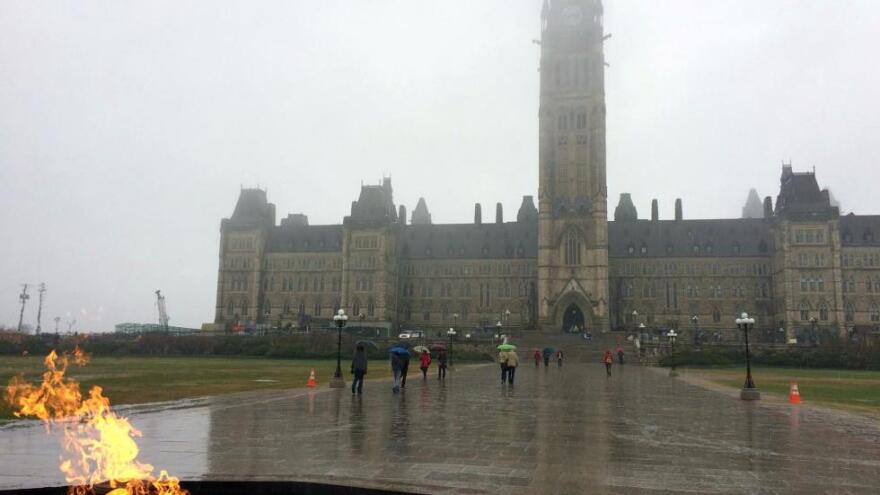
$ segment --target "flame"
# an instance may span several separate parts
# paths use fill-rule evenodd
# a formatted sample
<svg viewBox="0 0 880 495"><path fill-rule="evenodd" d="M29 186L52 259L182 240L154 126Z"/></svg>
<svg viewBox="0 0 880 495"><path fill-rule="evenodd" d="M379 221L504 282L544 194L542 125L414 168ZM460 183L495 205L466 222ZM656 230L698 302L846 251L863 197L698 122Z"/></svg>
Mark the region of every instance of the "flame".
<svg viewBox="0 0 880 495"><path fill-rule="evenodd" d="M70 486L69 495L93 495L97 484L107 484L110 488L109 495L187 495L186 491L179 487L179 480L162 470L157 477L153 475L153 466L137 460L139 450L135 438L141 436L141 432L132 426L128 419L117 415L111 407L100 386L92 387L87 397L82 396L78 381L64 375L71 363L81 366L87 364L89 356L77 347L72 354L65 352L59 356L54 350L44 359L46 370L39 385L30 384L21 376L12 377L5 393L7 402L11 404L17 417L35 417L43 420L48 428L57 427L63 428L63 452L59 466Z"/></svg>

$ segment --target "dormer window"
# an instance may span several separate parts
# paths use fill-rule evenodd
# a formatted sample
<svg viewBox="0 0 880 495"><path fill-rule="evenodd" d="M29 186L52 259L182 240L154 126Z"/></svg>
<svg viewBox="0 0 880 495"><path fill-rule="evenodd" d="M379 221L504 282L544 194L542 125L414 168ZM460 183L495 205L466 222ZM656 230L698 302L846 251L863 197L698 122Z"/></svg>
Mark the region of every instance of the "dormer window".
<svg viewBox="0 0 880 495"><path fill-rule="evenodd" d="M700 250L700 248L699 246L695 244L692 248L692 252L695 254L699 254Z"/></svg>
<svg viewBox="0 0 880 495"><path fill-rule="evenodd" d="M640 248L640 253L643 254L647 254L648 250L647 246L646 244L642 244Z"/></svg>
<svg viewBox="0 0 880 495"><path fill-rule="evenodd" d="M741 247L739 243L735 242L732 246L732 250L734 254L740 254L741 252Z"/></svg>

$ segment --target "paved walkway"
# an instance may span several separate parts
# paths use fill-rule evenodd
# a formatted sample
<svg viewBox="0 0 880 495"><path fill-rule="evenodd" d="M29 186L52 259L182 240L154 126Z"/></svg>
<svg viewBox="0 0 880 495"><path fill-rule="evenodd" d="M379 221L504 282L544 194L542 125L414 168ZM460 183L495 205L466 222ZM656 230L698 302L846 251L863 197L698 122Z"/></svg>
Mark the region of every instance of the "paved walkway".
<svg viewBox="0 0 880 495"><path fill-rule="evenodd" d="M876 493L880 475L880 427L807 408L771 406L746 402L641 368L615 366L613 378L606 379L601 365L570 364L561 369L522 366L513 389L501 386L494 366L470 367L451 374L445 384L411 375L406 392L392 396L388 382L367 382L364 398L352 397L349 391L256 393L183 403L180 407L131 412L132 422L144 432L141 443L143 459L186 479L297 479L400 489L426 493L670 493ZM40 426L0 428L0 489L64 484L57 467L57 442Z"/></svg>

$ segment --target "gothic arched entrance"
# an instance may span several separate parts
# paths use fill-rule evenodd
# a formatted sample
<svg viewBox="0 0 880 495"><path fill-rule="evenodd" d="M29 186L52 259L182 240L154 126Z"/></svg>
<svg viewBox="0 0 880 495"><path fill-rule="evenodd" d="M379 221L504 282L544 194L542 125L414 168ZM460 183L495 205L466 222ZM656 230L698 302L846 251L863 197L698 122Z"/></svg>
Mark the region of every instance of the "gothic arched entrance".
<svg viewBox="0 0 880 495"><path fill-rule="evenodd" d="M585 320L583 312L577 304L571 303L565 310L563 316L563 321L562 332L573 333L583 329Z"/></svg>

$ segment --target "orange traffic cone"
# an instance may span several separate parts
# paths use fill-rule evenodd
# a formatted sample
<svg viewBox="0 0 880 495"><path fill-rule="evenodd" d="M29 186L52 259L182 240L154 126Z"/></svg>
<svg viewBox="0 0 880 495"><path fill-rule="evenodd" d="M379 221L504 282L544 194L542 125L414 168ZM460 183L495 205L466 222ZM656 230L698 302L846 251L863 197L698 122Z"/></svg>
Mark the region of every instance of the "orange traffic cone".
<svg viewBox="0 0 880 495"><path fill-rule="evenodd" d="M315 372L314 368L312 368L308 379L306 384L308 388L314 388L318 385L316 383Z"/></svg>
<svg viewBox="0 0 880 495"><path fill-rule="evenodd" d="M799 392L798 385L796 382L792 382L790 386L789 401L792 404L801 404L801 398Z"/></svg>

